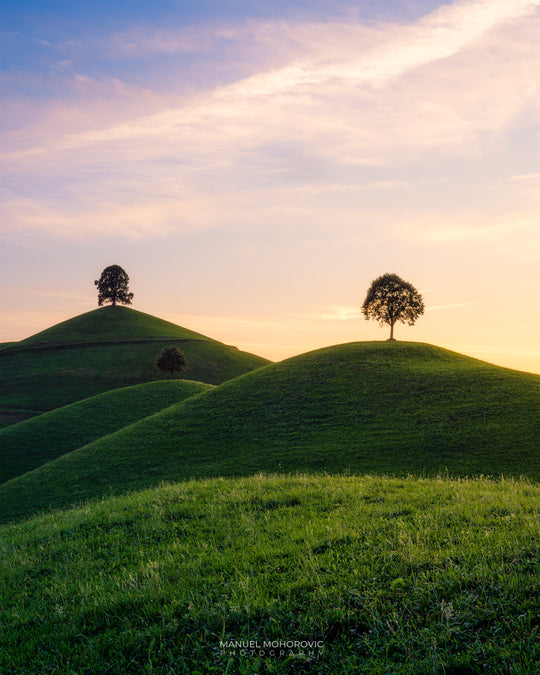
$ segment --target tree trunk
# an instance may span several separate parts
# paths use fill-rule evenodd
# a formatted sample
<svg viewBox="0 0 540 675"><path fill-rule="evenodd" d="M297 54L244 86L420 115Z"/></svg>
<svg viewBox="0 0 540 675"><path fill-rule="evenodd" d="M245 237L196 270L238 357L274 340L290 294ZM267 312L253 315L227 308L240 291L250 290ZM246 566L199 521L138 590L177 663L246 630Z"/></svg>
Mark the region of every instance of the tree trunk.
<svg viewBox="0 0 540 675"><path fill-rule="evenodd" d="M389 340L392 341L394 341L393 333L394 331L394 323L391 323L391 331Z"/></svg>

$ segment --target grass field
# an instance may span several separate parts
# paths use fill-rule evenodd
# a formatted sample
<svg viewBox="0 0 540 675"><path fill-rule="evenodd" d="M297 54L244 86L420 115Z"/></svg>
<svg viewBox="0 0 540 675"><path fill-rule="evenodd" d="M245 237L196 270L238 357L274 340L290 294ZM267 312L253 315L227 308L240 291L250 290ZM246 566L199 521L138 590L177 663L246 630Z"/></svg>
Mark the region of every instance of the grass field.
<svg viewBox="0 0 540 675"><path fill-rule="evenodd" d="M108 673L261 675L272 673L438 675L479 674L537 675L540 658L540 376L504 369L433 346L415 343L355 343L326 348L273 364L128 308L105 308L60 324L25 341L1 348L2 401L13 415L131 382L130 378L155 379L154 361L163 344L179 344L192 364L186 380L164 380L108 391L0 430L0 469L7 480L0 488L0 673L8 675ZM196 371L207 382L223 382L215 387L194 381Z"/></svg>
<svg viewBox="0 0 540 675"><path fill-rule="evenodd" d="M503 369L429 345L379 342L347 344L319 350L253 371L94 442L0 486L0 519L4 522L52 507L66 506L87 499L141 489L169 481L216 476L237 476L265 472L321 471L430 476L447 473L451 476L483 475L540 478L540 377Z"/></svg>
<svg viewBox="0 0 540 675"><path fill-rule="evenodd" d="M426 674L489 673L534 674L540 658L539 603L540 555L538 533L539 486L526 481L457 480L355 476L258 476L248 478L189 481L110 499L3 527L0 547L2 618L0 637L0 673L206 673ZM233 646L237 641L260 645L256 650ZM289 642L290 647L263 646Z"/></svg>
<svg viewBox="0 0 540 675"><path fill-rule="evenodd" d="M189 397L211 389L211 385L185 380L170 379L110 391L43 414L34 418L0 430L0 483L22 474L104 436Z"/></svg>
<svg viewBox="0 0 540 675"><path fill-rule="evenodd" d="M265 359L244 352L184 328L130 308L108 306L84 314L52 327L25 340L7 346L0 350L0 413L4 414L4 423L15 421L26 412L30 415L54 409L109 390L152 381L168 377L157 369L155 363L164 346L173 345L185 353L189 365L181 377L216 385L269 362Z"/></svg>

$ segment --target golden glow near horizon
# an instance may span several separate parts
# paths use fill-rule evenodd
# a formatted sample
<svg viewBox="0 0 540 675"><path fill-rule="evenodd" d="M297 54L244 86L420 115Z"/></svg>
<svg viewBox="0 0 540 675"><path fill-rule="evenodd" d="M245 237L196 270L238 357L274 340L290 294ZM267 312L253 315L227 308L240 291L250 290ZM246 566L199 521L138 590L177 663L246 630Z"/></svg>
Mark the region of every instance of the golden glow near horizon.
<svg viewBox="0 0 540 675"><path fill-rule="evenodd" d="M108 264L119 264L129 273L135 308L275 360L344 341L386 339L386 329L365 321L358 310L373 278L392 271L414 284L424 297L427 313L412 327L396 325L397 339L432 343L508 367L540 373L540 175L539 0L460 0L446 4L432 0L407 4L418 11L403 15L402 3L388 3L388 15L370 16L374 3L359 2L357 10L315 3L309 17L292 1L280 15L271 14L272 3L261 3L265 16L239 12L163 18L158 0L152 16L124 16L121 23L98 21L87 31L88 17L73 17L54 32L52 18L36 5L35 14L3 28L12 62L0 69L3 115L0 127L0 217L2 287L0 341L15 341L97 306L93 281ZM99 2L95 18L107 16ZM30 26L40 25L39 38Z"/></svg>

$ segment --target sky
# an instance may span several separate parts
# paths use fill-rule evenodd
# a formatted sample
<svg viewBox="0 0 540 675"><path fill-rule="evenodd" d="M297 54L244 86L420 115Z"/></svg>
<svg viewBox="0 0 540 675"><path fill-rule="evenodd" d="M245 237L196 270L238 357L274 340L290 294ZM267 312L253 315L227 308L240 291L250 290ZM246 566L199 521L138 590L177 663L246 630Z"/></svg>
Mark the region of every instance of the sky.
<svg viewBox="0 0 540 675"><path fill-rule="evenodd" d="M0 0L0 342L17 341L64 320L98 307L94 281L108 265L119 264L129 274L134 308L275 361L332 344L388 338L389 330L363 318L360 309L371 281L385 273L397 273L423 295L426 311L413 327L397 324L395 338L430 343L514 369L540 372L540 0L359 0L355 2L316 0L95 0L91 3L68 0Z"/></svg>

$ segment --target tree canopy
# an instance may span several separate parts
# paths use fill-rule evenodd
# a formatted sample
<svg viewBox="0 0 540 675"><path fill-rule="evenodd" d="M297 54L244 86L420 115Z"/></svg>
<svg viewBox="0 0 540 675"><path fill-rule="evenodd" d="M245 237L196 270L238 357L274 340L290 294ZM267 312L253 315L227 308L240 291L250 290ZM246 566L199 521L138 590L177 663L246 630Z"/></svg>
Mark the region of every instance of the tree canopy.
<svg viewBox="0 0 540 675"><path fill-rule="evenodd" d="M372 319L378 321L381 326L385 324L390 326L390 340L394 339L393 331L396 322L406 323L412 326L418 317L423 314L425 309L422 296L412 284L403 280L396 274L387 273L375 279L369 288L361 310L366 320Z"/></svg>
<svg viewBox="0 0 540 675"><path fill-rule="evenodd" d="M104 269L99 280L97 280L93 283L98 287L98 306L102 306L105 302L111 302L113 306L118 303L130 305L134 294L129 292L129 277L123 268L117 265L112 265Z"/></svg>
<svg viewBox="0 0 540 675"><path fill-rule="evenodd" d="M164 348L156 363L157 367L161 370L170 374L171 379L174 372L182 372L187 366L187 362L184 353L180 351L172 345L171 347Z"/></svg>

